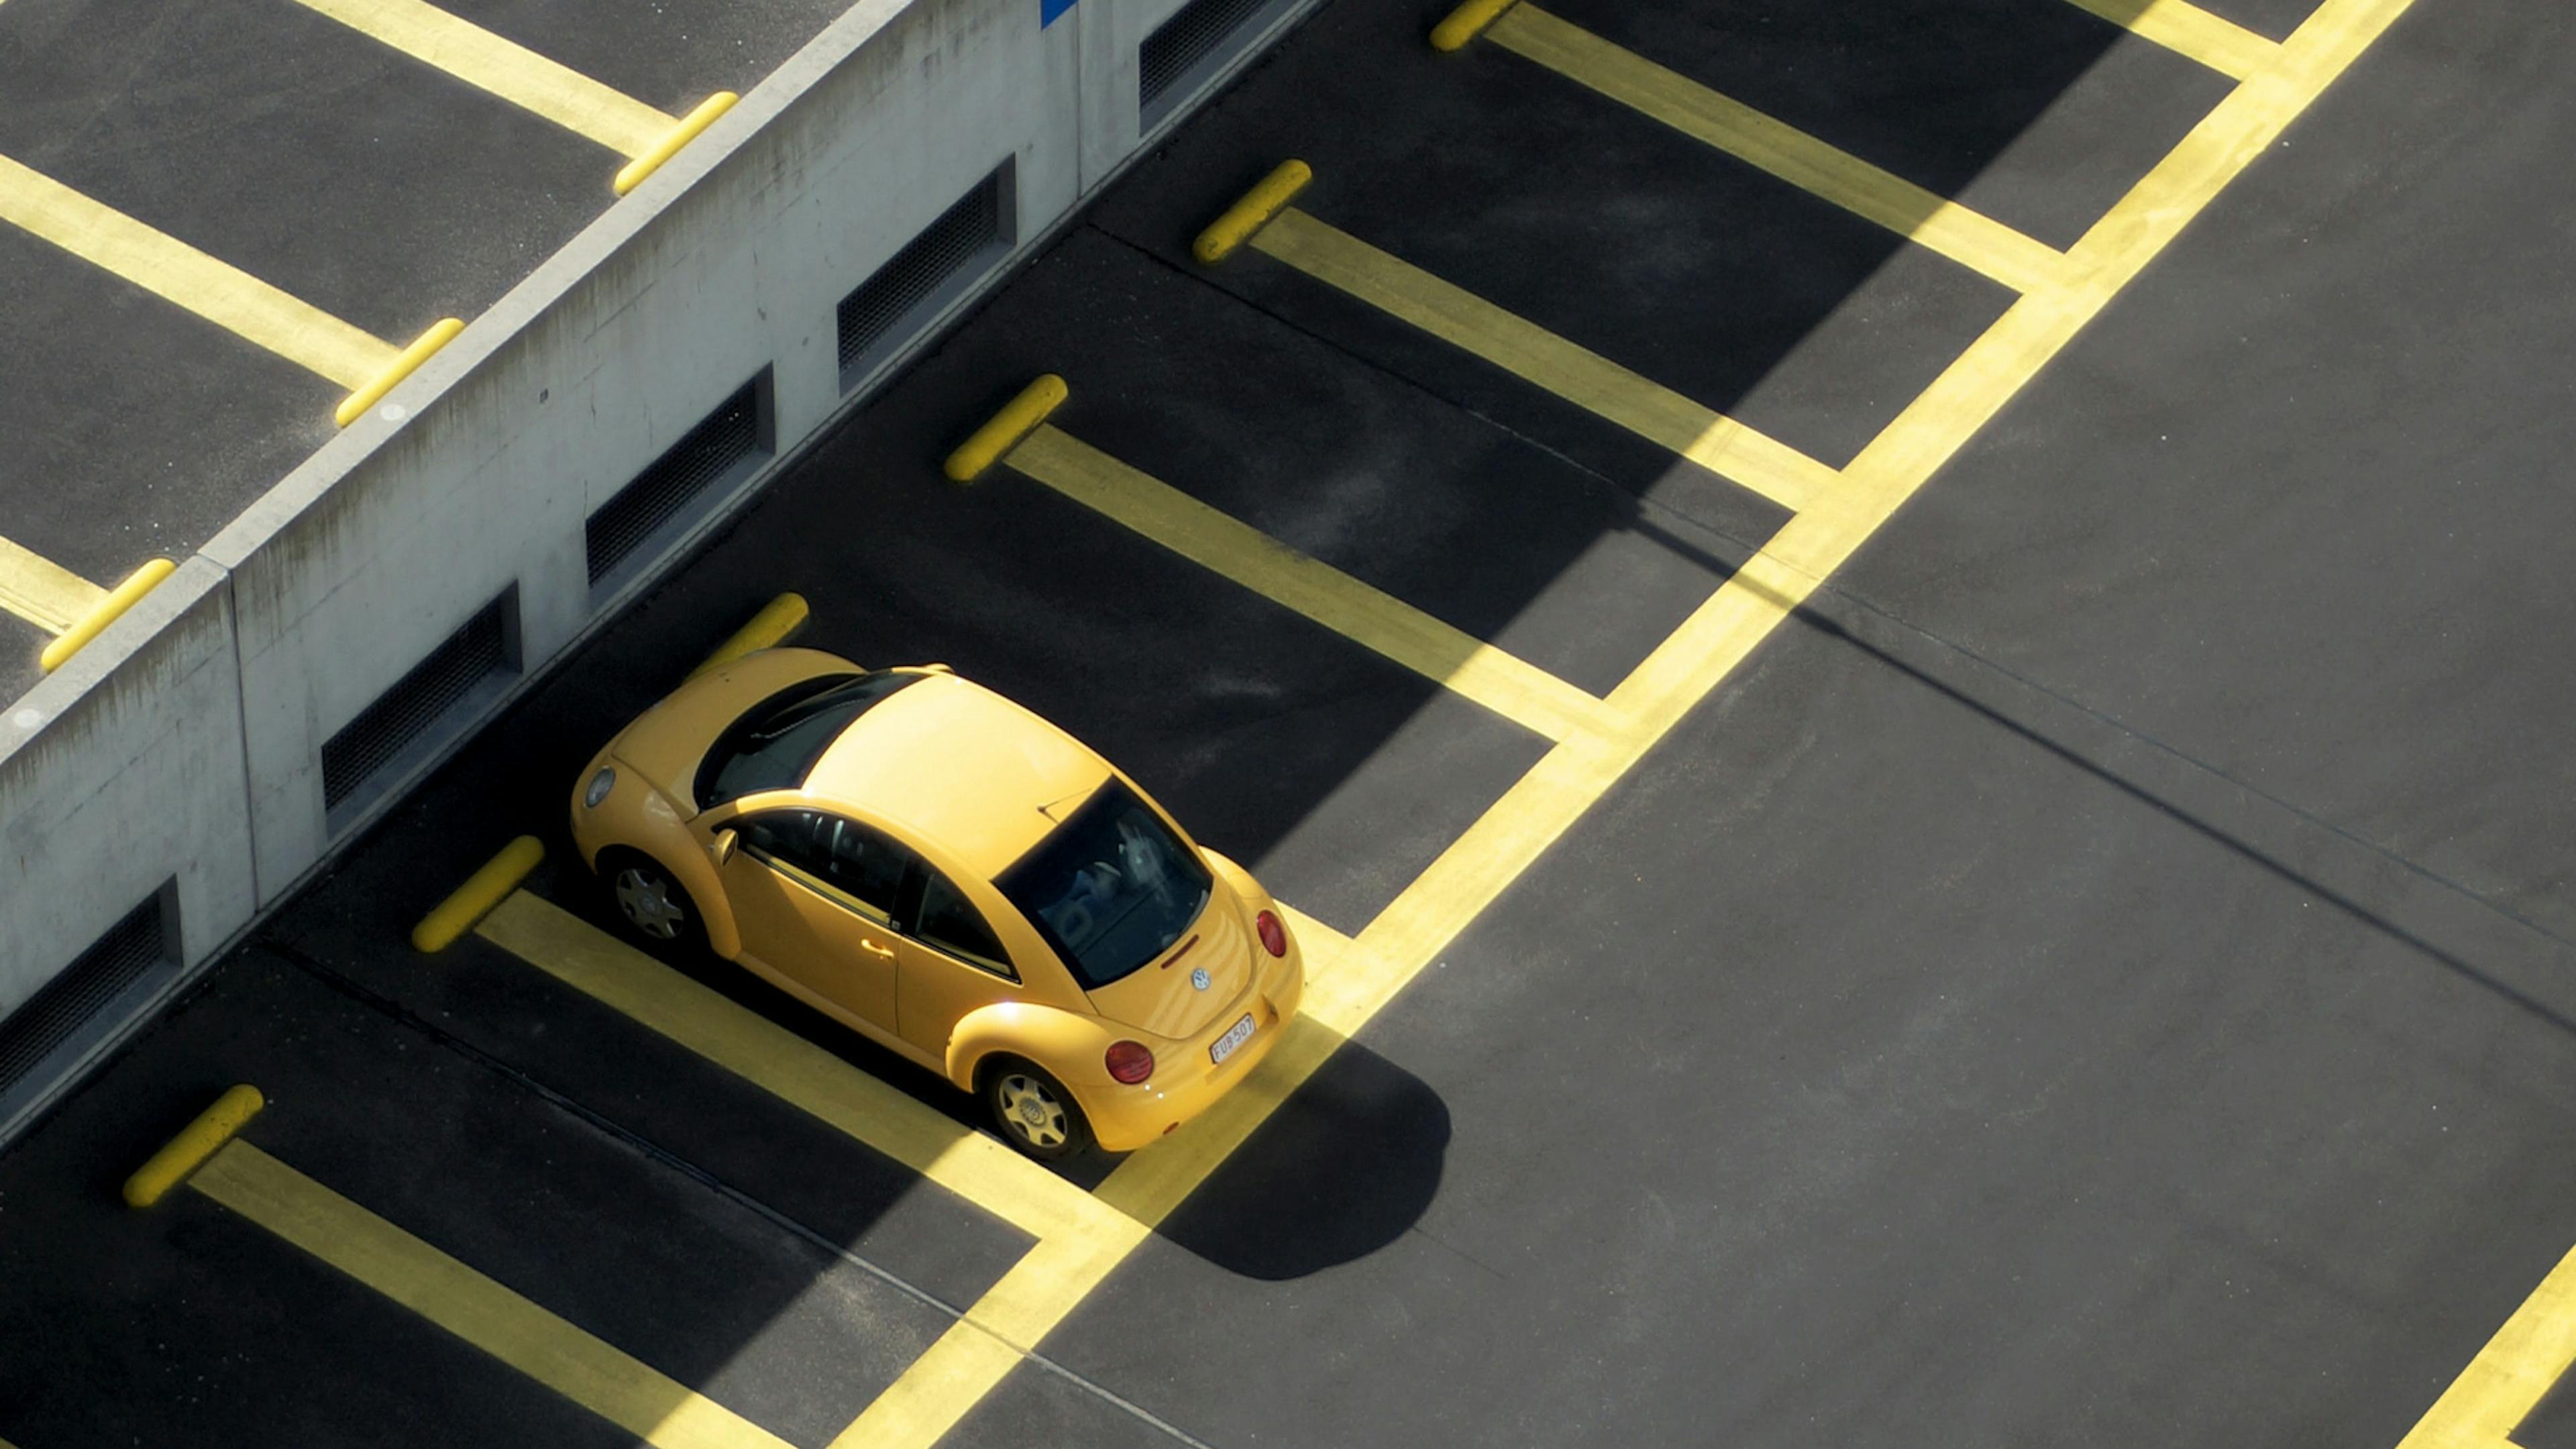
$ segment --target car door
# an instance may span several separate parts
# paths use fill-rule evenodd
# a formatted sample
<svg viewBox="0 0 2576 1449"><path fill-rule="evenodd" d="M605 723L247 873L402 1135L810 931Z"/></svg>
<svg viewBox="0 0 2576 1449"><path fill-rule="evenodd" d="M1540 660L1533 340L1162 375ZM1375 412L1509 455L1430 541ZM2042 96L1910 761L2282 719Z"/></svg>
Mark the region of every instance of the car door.
<svg viewBox="0 0 2576 1449"><path fill-rule="evenodd" d="M896 1027L900 937L892 923L910 853L871 828L830 813L805 807L749 811L733 821L737 846L721 867L725 892L742 935L742 953L785 983L891 1034Z"/></svg>
<svg viewBox="0 0 2576 1449"><path fill-rule="evenodd" d="M900 949L899 1026L907 1043L943 1062L955 1024L968 1013L995 1002L1019 999L1023 994L1020 978L1004 947L973 901L934 867L916 859L902 917L906 928Z"/></svg>

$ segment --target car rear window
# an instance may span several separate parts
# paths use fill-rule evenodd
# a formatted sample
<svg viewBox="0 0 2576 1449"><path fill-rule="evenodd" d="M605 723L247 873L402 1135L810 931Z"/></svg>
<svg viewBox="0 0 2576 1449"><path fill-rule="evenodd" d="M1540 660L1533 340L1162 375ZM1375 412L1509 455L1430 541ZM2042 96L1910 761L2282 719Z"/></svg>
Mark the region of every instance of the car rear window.
<svg viewBox="0 0 2576 1449"><path fill-rule="evenodd" d="M799 786L825 751L848 725L872 706L923 676L884 670L856 675L833 674L802 681L766 698L731 724L708 751L695 778L695 792L700 810L759 791Z"/></svg>
<svg viewBox="0 0 2576 1449"><path fill-rule="evenodd" d="M1197 918L1211 895L1211 875L1202 861L1131 789L1114 777L995 883L1030 920L1087 990L1110 986L1168 950Z"/></svg>

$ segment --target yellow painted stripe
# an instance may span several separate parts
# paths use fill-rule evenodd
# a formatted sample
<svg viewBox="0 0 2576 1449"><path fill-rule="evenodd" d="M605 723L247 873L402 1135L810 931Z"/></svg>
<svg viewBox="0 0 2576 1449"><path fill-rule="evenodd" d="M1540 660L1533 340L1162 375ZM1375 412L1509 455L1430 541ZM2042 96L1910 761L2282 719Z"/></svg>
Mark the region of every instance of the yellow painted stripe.
<svg viewBox="0 0 2576 1449"><path fill-rule="evenodd" d="M829 1445L829 1449L930 1449L1077 1305L1082 1295L1066 1291L1074 1284L1096 1284L1147 1235L1145 1227L1122 1218L1096 1232L1048 1240L1034 1247Z"/></svg>
<svg viewBox="0 0 2576 1449"><path fill-rule="evenodd" d="M2511 1449L2508 1438L2576 1361L2576 1250L2566 1255L2508 1319L2399 1445L2399 1449Z"/></svg>
<svg viewBox="0 0 2576 1449"><path fill-rule="evenodd" d="M649 153L679 124L678 119L452 14L418 0L300 0L309 8L470 84L631 158Z"/></svg>
<svg viewBox="0 0 2576 1449"><path fill-rule="evenodd" d="M399 349L213 257L5 157L0 157L0 218L319 375L352 389L363 386L394 361Z"/></svg>
<svg viewBox="0 0 2576 1449"><path fill-rule="evenodd" d="M2144 38L2238 80L2246 79L2278 56L2279 45L2184 0L2068 0L2072 3Z"/></svg>
<svg viewBox="0 0 2576 1449"><path fill-rule="evenodd" d="M106 598L109 591L6 539L0 537L0 609L59 636Z"/></svg>
<svg viewBox="0 0 2576 1449"><path fill-rule="evenodd" d="M1687 458L1794 511L1834 487L1835 470L1733 419L1725 417L1292 207L1250 238L1256 249L1389 313L1502 369Z"/></svg>
<svg viewBox="0 0 2576 1449"><path fill-rule="evenodd" d="M976 1133L788 1030L695 982L538 897L520 891L502 902L477 927L478 934L619 1012L1039 1238L1079 1231L1107 1216L1089 1196L988 1136Z"/></svg>
<svg viewBox="0 0 2576 1449"><path fill-rule="evenodd" d="M2027 292L2053 285L2065 275L2066 258L2050 247L1576 27L1525 1L1502 15L1485 33L1491 41L1918 243L2016 290Z"/></svg>
<svg viewBox="0 0 2576 1449"><path fill-rule="evenodd" d="M1039 426L1007 457L1008 466L1160 544L1552 740L1588 731L1617 731L1619 724L1597 698L1224 514L1046 424Z"/></svg>
<svg viewBox="0 0 2576 1449"><path fill-rule="evenodd" d="M1043 1241L1006 1274L832 1444L830 1449L926 1449L936 1443L1110 1272L1197 1180L1192 1176L1219 1161L1345 1040L1317 1017L1316 992L1351 969L1349 937L1281 903L1303 953L1309 978L1307 1005L1256 1073L1179 1133L1197 1145L1196 1151L1174 1152L1169 1141L1114 1172L1103 1198L1124 1211L1079 1234Z"/></svg>
<svg viewBox="0 0 2576 1449"><path fill-rule="evenodd" d="M1299 1021L1249 1081L1171 1137L1132 1155L1100 1186L1099 1198L1140 1223L1155 1224L1204 1180L1289 1091L1432 961L1695 705L1727 678L1803 599L1919 488L2228 182L2241 172L2408 7L2412 0L2325 0L2270 71L2236 90L2085 239L2087 285L2044 299L2026 298L1994 325L1867 449L1825 507L1791 520L1771 546L1721 588L1611 696L1638 720L1638 730L1622 739L1579 738L1557 745L1349 945L1333 944L1331 968L1315 972ZM962 1348L942 1362L946 1386L919 1385L902 1445L928 1445L998 1381L1001 1356ZM1067 1314L1116 1267L1068 1258L1053 1270L1031 1265L1012 1306L1022 1328ZM2545 1354L2507 1351L2544 1369L2559 1351L2553 1341Z"/></svg>
<svg viewBox="0 0 2576 1449"><path fill-rule="evenodd" d="M214 1156L191 1181L199 1192L659 1449L788 1449L787 1443L244 1142L236 1140Z"/></svg>

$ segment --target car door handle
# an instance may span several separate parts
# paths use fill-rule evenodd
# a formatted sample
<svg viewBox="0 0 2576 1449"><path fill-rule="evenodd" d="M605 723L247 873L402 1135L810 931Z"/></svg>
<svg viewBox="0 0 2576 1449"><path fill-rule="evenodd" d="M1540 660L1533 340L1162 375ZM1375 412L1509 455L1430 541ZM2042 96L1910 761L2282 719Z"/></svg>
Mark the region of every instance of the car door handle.
<svg viewBox="0 0 2576 1449"><path fill-rule="evenodd" d="M874 941L862 939L860 943L863 949L877 955L890 958L896 955L895 949L878 943Z"/></svg>

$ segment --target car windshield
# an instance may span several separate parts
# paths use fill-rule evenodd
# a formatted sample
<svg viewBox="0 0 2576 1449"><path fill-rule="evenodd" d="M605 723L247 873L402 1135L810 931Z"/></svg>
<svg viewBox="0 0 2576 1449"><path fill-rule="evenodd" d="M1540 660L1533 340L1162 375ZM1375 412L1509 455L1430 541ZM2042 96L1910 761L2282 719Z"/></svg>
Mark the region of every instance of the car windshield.
<svg viewBox="0 0 2576 1449"><path fill-rule="evenodd" d="M1212 878L1202 860L1121 781L1114 778L995 882L998 887L1037 927L1087 990L1102 988L1124 978L1171 947L1198 916L1209 898Z"/></svg>
<svg viewBox="0 0 2576 1449"><path fill-rule="evenodd" d="M857 675L833 674L803 681L769 697L744 714L719 737L701 764L694 784L700 810L759 791L799 786L827 748L855 718L883 699L922 677L917 674L880 671Z"/></svg>

